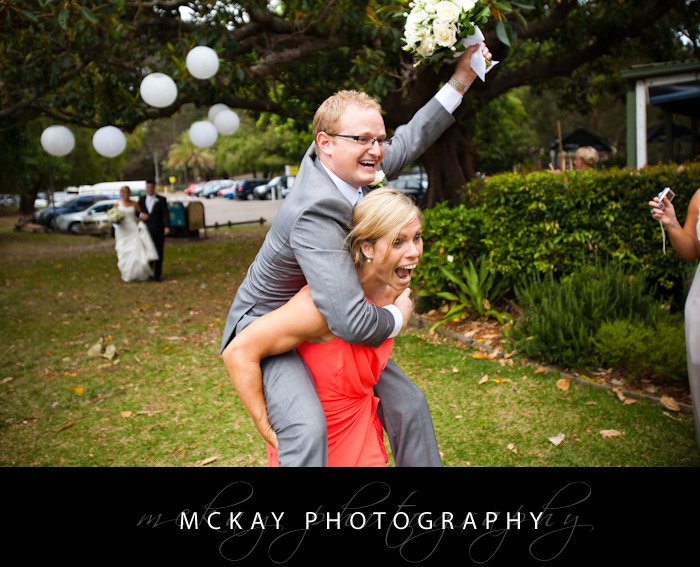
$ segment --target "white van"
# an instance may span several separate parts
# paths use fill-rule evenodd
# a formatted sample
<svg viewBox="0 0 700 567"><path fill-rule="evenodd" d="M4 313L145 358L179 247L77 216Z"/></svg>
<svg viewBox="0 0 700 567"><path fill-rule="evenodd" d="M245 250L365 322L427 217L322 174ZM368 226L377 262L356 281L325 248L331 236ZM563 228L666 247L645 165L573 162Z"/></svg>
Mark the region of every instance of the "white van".
<svg viewBox="0 0 700 567"><path fill-rule="evenodd" d="M145 195L146 185L146 180L137 180L135 181L119 181L103 182L97 183L91 186L81 186L79 189L79 195L86 195L97 194L110 196L115 195L119 197L120 188L126 185L131 189L131 196L134 197Z"/></svg>

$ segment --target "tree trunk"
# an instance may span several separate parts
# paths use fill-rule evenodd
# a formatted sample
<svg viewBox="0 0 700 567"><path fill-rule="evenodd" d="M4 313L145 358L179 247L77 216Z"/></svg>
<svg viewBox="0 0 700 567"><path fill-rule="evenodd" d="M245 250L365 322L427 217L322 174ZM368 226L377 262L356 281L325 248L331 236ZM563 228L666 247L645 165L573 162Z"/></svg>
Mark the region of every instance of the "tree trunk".
<svg viewBox="0 0 700 567"><path fill-rule="evenodd" d="M425 152L422 159L429 177L430 184L427 202L426 206L429 208L442 201L446 201L453 205L457 205L460 201L459 194L463 185L475 175L476 152L472 139L471 132L459 124L455 124L447 130L435 144Z"/></svg>
<svg viewBox="0 0 700 567"><path fill-rule="evenodd" d="M32 216L34 212L34 204L38 194L39 190L42 186L42 182L38 180L29 191L20 193L20 204L19 211L22 216Z"/></svg>

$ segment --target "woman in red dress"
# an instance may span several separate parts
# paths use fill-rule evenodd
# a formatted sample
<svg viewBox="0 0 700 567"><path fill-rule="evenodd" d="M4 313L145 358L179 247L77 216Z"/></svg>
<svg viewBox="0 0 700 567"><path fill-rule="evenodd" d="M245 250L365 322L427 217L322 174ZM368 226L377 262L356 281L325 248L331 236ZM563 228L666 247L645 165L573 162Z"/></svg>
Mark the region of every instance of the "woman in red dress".
<svg viewBox="0 0 700 567"><path fill-rule="evenodd" d="M264 400L260 364L263 358L288 351L296 347L312 373L327 421L329 466L385 466L387 461L381 424L376 412L379 399L374 396L373 388L391 355L393 339L389 339L376 348L345 342L331 333L325 320L314 304L307 285L285 305L257 319L236 336L225 352L224 362L238 394L267 444L270 464L275 467L277 440L268 418ZM349 236L350 248L366 298L381 307L393 303L401 293L408 294L412 273L423 251L421 233L422 214L409 197L391 189L378 189L367 195L354 209L352 230Z"/></svg>

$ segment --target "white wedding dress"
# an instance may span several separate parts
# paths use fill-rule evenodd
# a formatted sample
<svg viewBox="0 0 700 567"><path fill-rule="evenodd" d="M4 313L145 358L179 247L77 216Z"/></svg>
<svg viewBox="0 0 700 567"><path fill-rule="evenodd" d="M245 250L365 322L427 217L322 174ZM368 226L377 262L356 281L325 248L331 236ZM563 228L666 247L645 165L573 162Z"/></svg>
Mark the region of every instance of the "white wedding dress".
<svg viewBox="0 0 700 567"><path fill-rule="evenodd" d="M696 269L692 285L685 303L685 325L687 356L687 361L690 389L693 408L697 447L700 448L700 263ZM696 235L700 241L700 207L696 229Z"/></svg>
<svg viewBox="0 0 700 567"><path fill-rule="evenodd" d="M145 281L154 274L149 262L159 259L158 254L151 237L145 224L137 220L134 207L128 207L119 202L118 208L125 215L119 224L115 224L115 245L118 261L118 266L122 280L126 282L137 281Z"/></svg>

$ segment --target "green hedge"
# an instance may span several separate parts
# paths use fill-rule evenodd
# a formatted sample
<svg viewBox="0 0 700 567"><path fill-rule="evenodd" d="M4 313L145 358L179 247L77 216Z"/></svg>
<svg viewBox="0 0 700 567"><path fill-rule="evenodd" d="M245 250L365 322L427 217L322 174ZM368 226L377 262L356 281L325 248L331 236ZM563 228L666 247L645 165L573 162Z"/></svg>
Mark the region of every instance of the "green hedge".
<svg viewBox="0 0 700 567"><path fill-rule="evenodd" d="M675 294L677 303L682 300L682 274L688 269L667 243L667 256L663 255L660 225L650 219L647 202L665 186L671 186L676 194L674 203L680 222L684 221L690 198L700 186L700 164L689 164L680 167L675 165L655 166L642 170L618 169L575 171L560 174L537 172L526 175L503 174L472 182L464 187L463 205L450 208L443 204L426 211L426 251L416 278L416 287L425 291L442 290L445 284L437 267L451 256L458 265L487 252L490 267L514 284L524 276L552 274L559 278L595 261L614 261L626 270L641 272L652 285Z"/></svg>

